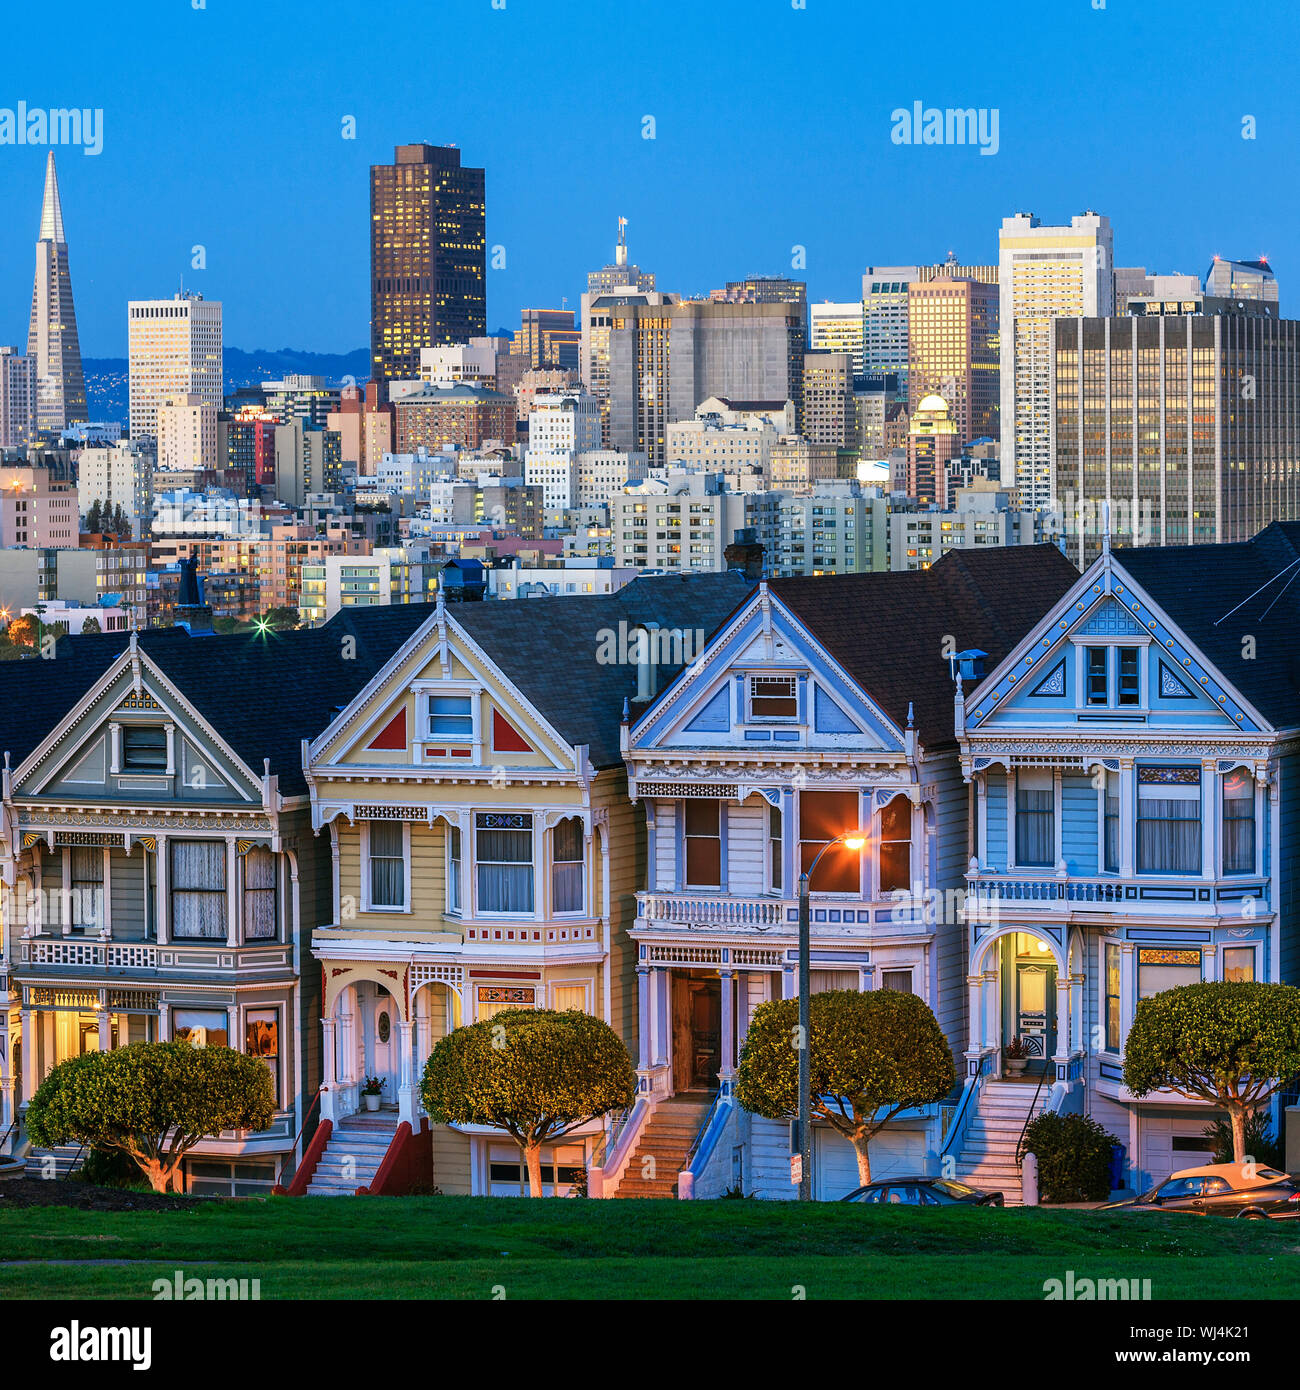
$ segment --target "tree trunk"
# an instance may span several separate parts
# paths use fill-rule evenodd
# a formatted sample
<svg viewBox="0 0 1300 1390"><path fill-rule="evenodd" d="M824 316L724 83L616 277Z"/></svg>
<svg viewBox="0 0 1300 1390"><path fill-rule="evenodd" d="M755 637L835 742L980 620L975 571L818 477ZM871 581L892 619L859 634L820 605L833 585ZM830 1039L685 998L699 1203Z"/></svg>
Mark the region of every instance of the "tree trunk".
<svg viewBox="0 0 1300 1390"><path fill-rule="evenodd" d="M856 1155L860 1185L865 1186L871 1182L870 1162L868 1149L869 1141L867 1136L860 1134L854 1136L853 1141Z"/></svg>
<svg viewBox="0 0 1300 1390"><path fill-rule="evenodd" d="M1239 1163L1244 1162L1247 1156L1245 1150L1246 1143L1245 1136L1246 1113L1244 1106L1239 1103L1233 1103L1228 1106L1229 1115L1232 1127L1233 1140L1234 1162Z"/></svg>
<svg viewBox="0 0 1300 1390"><path fill-rule="evenodd" d="M525 1148L525 1157L527 1168L529 1184L529 1196L536 1198L543 1197L543 1185L541 1165L541 1145L537 1143L530 1143Z"/></svg>
<svg viewBox="0 0 1300 1390"><path fill-rule="evenodd" d="M172 1187L173 1171L167 1168L162 1161L155 1159L136 1159L138 1164L149 1182L153 1191L159 1193L168 1193Z"/></svg>

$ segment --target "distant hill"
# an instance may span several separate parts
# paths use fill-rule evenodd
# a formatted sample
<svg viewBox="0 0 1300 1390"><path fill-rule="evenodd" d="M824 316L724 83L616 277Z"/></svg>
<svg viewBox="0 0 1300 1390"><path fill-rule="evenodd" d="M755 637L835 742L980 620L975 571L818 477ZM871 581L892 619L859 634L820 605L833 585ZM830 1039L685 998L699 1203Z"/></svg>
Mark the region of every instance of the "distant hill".
<svg viewBox="0 0 1300 1390"><path fill-rule="evenodd" d="M250 352L228 346L224 351L225 389L229 392L239 387L296 374L322 376L329 385L337 385L350 378L360 385L369 379L369 349L361 348L342 354L318 353L288 348L273 350L260 348ZM84 358L83 363L88 399L88 412L92 421L127 421L129 410L128 360L123 358Z"/></svg>

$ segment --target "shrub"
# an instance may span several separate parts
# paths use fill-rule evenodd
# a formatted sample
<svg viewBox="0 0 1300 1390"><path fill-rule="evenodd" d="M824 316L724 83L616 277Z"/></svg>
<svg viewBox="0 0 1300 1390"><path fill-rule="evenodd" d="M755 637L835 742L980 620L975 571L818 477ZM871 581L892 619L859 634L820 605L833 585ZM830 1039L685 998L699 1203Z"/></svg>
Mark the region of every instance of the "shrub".
<svg viewBox="0 0 1300 1390"><path fill-rule="evenodd" d="M1021 1147L1021 1154L1032 1153L1037 1157L1040 1202L1050 1204L1106 1200L1110 1192L1109 1169L1113 1148L1120 1141L1092 1118L1078 1114L1062 1115L1048 1112L1035 1117L1027 1127Z"/></svg>
<svg viewBox="0 0 1300 1390"><path fill-rule="evenodd" d="M1267 1110L1259 1109L1246 1118L1244 1127L1246 1155L1259 1165L1285 1169L1284 1145L1274 1136ZM1234 1162L1234 1146L1232 1125L1229 1117L1222 1115L1204 1129L1204 1137L1214 1145L1214 1163Z"/></svg>

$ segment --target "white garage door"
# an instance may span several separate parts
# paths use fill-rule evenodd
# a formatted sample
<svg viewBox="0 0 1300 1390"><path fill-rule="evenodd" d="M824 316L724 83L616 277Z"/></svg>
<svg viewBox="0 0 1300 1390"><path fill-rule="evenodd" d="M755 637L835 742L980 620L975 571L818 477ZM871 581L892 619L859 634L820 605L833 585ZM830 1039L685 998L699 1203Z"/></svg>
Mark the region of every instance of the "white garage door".
<svg viewBox="0 0 1300 1390"><path fill-rule="evenodd" d="M860 1185L855 1151L851 1143L833 1130L818 1127L814 1132L814 1162L813 1195L816 1200L837 1200ZM925 1148L924 1133L915 1130L893 1129L879 1134L870 1142L870 1153L872 1180L894 1176L914 1176L922 1171Z"/></svg>
<svg viewBox="0 0 1300 1390"><path fill-rule="evenodd" d="M1214 1162L1212 1146L1202 1133L1212 1119L1212 1115L1202 1112L1193 1117L1182 1115L1142 1115L1140 1119L1141 1166L1147 1180L1152 1184L1162 1181L1174 1172Z"/></svg>

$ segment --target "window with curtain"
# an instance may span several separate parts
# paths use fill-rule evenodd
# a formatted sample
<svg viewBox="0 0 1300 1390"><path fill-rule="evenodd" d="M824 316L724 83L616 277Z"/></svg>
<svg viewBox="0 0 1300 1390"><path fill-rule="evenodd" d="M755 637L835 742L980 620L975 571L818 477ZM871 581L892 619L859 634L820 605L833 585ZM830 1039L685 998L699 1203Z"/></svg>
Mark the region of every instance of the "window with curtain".
<svg viewBox="0 0 1300 1390"><path fill-rule="evenodd" d="M1256 846L1255 793L1254 779L1240 768L1222 777L1223 874L1251 873L1255 871Z"/></svg>
<svg viewBox="0 0 1300 1390"><path fill-rule="evenodd" d="M823 847L840 837L860 828L859 793L851 791L802 791L799 795L800 872L807 872ZM840 843L825 851L809 884L810 891L859 894L861 890L861 854Z"/></svg>
<svg viewBox="0 0 1300 1390"><path fill-rule="evenodd" d="M1140 872L1199 873L1201 869L1201 795L1199 767L1156 766L1138 768L1137 837L1137 867Z"/></svg>
<svg viewBox="0 0 1300 1390"><path fill-rule="evenodd" d="M810 992L814 994L838 990L860 990L860 976L858 970L810 970Z"/></svg>
<svg viewBox="0 0 1300 1390"><path fill-rule="evenodd" d="M229 1046L228 1017L225 1011L211 1010L178 1010L173 1011L172 1040L189 1042L194 1046Z"/></svg>
<svg viewBox="0 0 1300 1390"><path fill-rule="evenodd" d="M586 1013L588 992L585 984L567 985L555 984L552 988L552 1008L557 1011L565 1011L574 1010Z"/></svg>
<svg viewBox="0 0 1300 1390"><path fill-rule="evenodd" d="M881 809L879 819L880 829L879 864L881 892L909 891L911 881L911 857L912 805L906 796L895 797Z"/></svg>
<svg viewBox="0 0 1300 1390"><path fill-rule="evenodd" d="M684 801L684 838L685 850L684 883L686 887L706 887L717 888L721 886L721 803L715 800L691 800Z"/></svg>
<svg viewBox="0 0 1300 1390"><path fill-rule="evenodd" d="M174 939L224 939L228 929L226 899L226 844L220 841L172 840L170 844L170 871L169 890L171 909L171 934Z"/></svg>
<svg viewBox="0 0 1300 1390"><path fill-rule="evenodd" d="M534 908L533 843L533 816L526 813L479 813L476 817L476 856L478 907L479 912L514 913L532 913Z"/></svg>
<svg viewBox="0 0 1300 1390"><path fill-rule="evenodd" d="M278 1107L280 1094L279 1009L249 1009L245 1016L245 1053L264 1061L271 1073L274 1094Z"/></svg>
<svg viewBox="0 0 1300 1390"><path fill-rule="evenodd" d="M459 826L449 826L447 832L447 860L446 891L447 911L452 912L461 912L461 866L462 862L461 833Z"/></svg>
<svg viewBox="0 0 1300 1390"><path fill-rule="evenodd" d="M1106 772L1103 794L1104 871L1118 874L1120 867L1120 773Z"/></svg>
<svg viewBox="0 0 1300 1390"><path fill-rule="evenodd" d="M1017 866L1037 866L1050 867L1055 864L1055 795L1053 773L1049 770L1019 771L1016 781L1015 851Z"/></svg>
<svg viewBox="0 0 1300 1390"><path fill-rule="evenodd" d="M1255 978L1255 947L1226 947L1223 953L1223 981L1228 982L1252 982Z"/></svg>
<svg viewBox="0 0 1300 1390"><path fill-rule="evenodd" d="M478 986L475 1003L477 1020L482 1021L506 1010L521 1009L532 1009L536 1007L536 991L534 987Z"/></svg>
<svg viewBox="0 0 1300 1390"><path fill-rule="evenodd" d="M559 822L552 832L552 883L554 912L559 913L581 913L584 905L584 836L582 818L574 817Z"/></svg>
<svg viewBox="0 0 1300 1390"><path fill-rule="evenodd" d="M1199 949L1168 948L1139 948L1138 953L1138 992L1141 999L1181 986L1200 983L1202 976L1202 956Z"/></svg>
<svg viewBox="0 0 1300 1390"><path fill-rule="evenodd" d="M274 940L277 935L276 856L267 846L253 846L243 858L243 882L244 934L246 940Z"/></svg>
<svg viewBox="0 0 1300 1390"><path fill-rule="evenodd" d="M913 992L913 973L911 969L902 970L881 970L881 988L909 994Z"/></svg>
<svg viewBox="0 0 1300 1390"><path fill-rule="evenodd" d="M783 832L782 813L779 807L768 806L768 825L770 884L773 891L780 892L783 887Z"/></svg>
<svg viewBox="0 0 1300 1390"><path fill-rule="evenodd" d="M368 822L368 865L371 908L388 909L405 907L405 830L401 821L373 821Z"/></svg>
<svg viewBox="0 0 1300 1390"><path fill-rule="evenodd" d="M1121 1026L1121 953L1119 945L1107 944L1105 948L1105 1049L1116 1054L1121 1050L1120 1036Z"/></svg>
<svg viewBox="0 0 1300 1390"><path fill-rule="evenodd" d="M104 849L97 847L73 847L70 852L71 868L70 880L71 892L71 926L74 931L89 929L96 932L102 929L104 922Z"/></svg>

